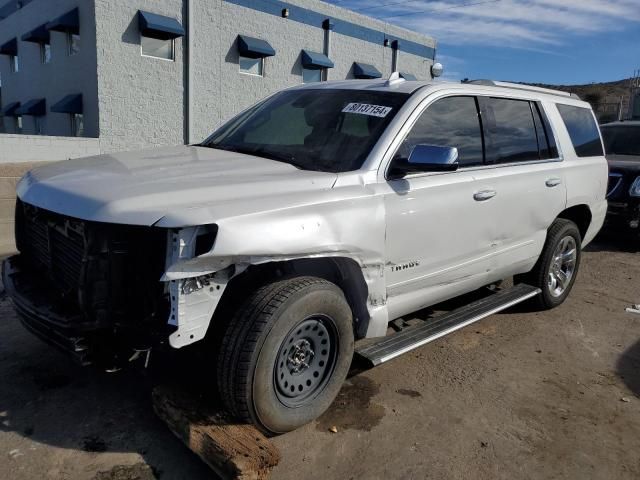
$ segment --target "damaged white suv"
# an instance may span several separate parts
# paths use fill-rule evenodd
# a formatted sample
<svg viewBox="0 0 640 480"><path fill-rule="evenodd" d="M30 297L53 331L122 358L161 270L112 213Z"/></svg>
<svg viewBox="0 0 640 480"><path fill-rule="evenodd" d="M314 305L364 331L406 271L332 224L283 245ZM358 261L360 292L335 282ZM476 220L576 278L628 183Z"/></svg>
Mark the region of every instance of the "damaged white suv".
<svg viewBox="0 0 640 480"><path fill-rule="evenodd" d="M113 366L162 346L181 348L198 342L215 355L209 364L196 367L216 379L222 399L233 413L269 433L286 432L315 418L331 404L345 378L355 351L375 365L528 298L544 309L559 305L570 292L580 264L580 250L600 230L606 211L607 168L598 127L588 104L563 93L484 81L459 84L406 81L394 74L389 80L361 80L304 85L276 93L226 123L201 144L65 161L32 170L17 186L16 237L19 254L4 262L3 281L27 329L73 354L82 362ZM493 289L489 296L438 317L399 322L413 312L515 275L514 287Z"/></svg>

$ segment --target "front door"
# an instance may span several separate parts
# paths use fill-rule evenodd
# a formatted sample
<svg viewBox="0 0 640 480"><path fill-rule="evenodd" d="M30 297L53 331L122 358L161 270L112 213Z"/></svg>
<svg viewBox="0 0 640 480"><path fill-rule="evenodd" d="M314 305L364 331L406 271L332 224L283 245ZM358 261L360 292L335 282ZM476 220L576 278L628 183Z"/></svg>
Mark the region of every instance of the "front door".
<svg viewBox="0 0 640 480"><path fill-rule="evenodd" d="M491 262L493 226L497 218L492 200L482 198L481 185L475 177L474 167L483 166L483 146L477 99L471 96L454 96L436 100L420 116L394 157L395 162L406 159L415 145L423 144L458 147L460 168L457 172L413 174L401 179L387 181L388 190L385 196L387 226L386 245L387 261L386 272L389 315L393 318L484 285Z"/></svg>

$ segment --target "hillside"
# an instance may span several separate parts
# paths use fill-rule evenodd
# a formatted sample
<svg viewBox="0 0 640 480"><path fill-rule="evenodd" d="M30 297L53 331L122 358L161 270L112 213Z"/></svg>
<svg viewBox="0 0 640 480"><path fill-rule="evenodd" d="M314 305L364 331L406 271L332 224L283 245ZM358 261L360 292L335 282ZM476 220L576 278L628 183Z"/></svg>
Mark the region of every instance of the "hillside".
<svg viewBox="0 0 640 480"><path fill-rule="evenodd" d="M559 85L533 84L533 85L546 88L550 88L577 94L581 98L594 104L619 102L621 97L624 97L624 103L628 102L629 90L631 78L621 80L603 83L598 83L579 85Z"/></svg>

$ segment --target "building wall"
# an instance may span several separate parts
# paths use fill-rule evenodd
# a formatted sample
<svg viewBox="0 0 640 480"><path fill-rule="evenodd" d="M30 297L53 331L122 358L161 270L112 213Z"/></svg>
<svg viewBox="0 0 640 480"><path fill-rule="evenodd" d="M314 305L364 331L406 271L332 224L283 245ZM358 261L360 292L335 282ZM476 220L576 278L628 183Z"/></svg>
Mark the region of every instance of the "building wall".
<svg viewBox="0 0 640 480"><path fill-rule="evenodd" d="M195 21L192 27L194 46L192 72L194 77L193 128L190 141L200 141L213 131L215 127L236 113L280 89L302 83L301 49L307 49L322 53L324 48L324 33L320 21L312 26L300 21L293 14L288 18L263 12L260 8L271 7L279 12L279 6L273 7L274 2L259 0L250 2L254 9L223 0L192 0ZM435 48L435 42L429 38L317 0L296 0L290 3L332 19L351 23L381 32L380 41L371 42L331 31L331 59L336 66L328 71L328 80L341 80L353 77L353 62L357 61L374 65L386 76L390 75L392 64L392 48L383 46L383 36L398 37ZM239 73L236 39L239 33L268 41L276 51L276 56L266 58L264 78ZM430 70L433 60L402 51L402 40L397 62L399 70L412 73L421 79L431 79Z"/></svg>
<svg viewBox="0 0 640 480"><path fill-rule="evenodd" d="M82 46L79 56L67 57L64 33L52 32L53 63L40 65L38 45L19 41L23 69L17 74L10 74L8 57L0 56L4 104L45 97L48 108L67 94L82 93L85 106L85 127L87 136L99 136L102 150L106 152L201 141L223 121L251 104L280 89L302 83L301 49L324 52L323 19L330 18L336 22L336 29L332 33L330 57L336 66L328 71L328 80L353 78L353 61L375 65L386 77L391 73L392 50L383 40L399 38L398 69L428 80L432 59L422 51L416 53L416 45L435 49L435 42L429 38L317 0L293 0L288 3L265 0L33 0L23 8L0 22L0 42L19 36L75 7L80 6ZM141 56L138 9L175 18L191 31L192 61L189 67L186 61L187 38L176 38L175 62ZM276 56L267 58L263 77L240 74L236 40L239 33L268 41L276 51ZM47 113L44 132L49 135L69 135L70 123L67 115ZM191 106L186 103L188 67L193 88ZM34 133L33 117L24 117L24 133ZM192 25L187 25L185 15L188 4L192 12ZM291 10L290 18L281 18L280 10L288 6ZM191 113L192 132L187 132L187 108ZM4 122L8 132L13 132L13 117Z"/></svg>
<svg viewBox="0 0 640 480"><path fill-rule="evenodd" d="M2 80L2 99L3 105L18 101L24 103L32 99L45 98L47 103L47 113L43 120L44 124L44 132L48 135L71 135L71 123L68 115L49 112L50 107L67 95L81 93L83 97L84 109L85 136L94 137L99 136L97 101L98 94L97 83L95 40L95 20L93 0L71 0L39 1L33 0L4 19L0 20L0 45L13 38L18 37L18 54L20 62L20 71L15 73L10 72L10 61L8 56L0 54L0 76ZM79 6L81 45L80 52L73 56L68 56L66 33L51 32L52 61L48 64L41 64L39 44L21 41L22 35L55 18ZM34 117L26 116L23 119L23 133L29 134L35 133ZM15 133L14 117L4 117L5 132Z"/></svg>
<svg viewBox="0 0 640 480"><path fill-rule="evenodd" d="M51 136L36 136L30 135L0 134L0 165L12 163L47 161L53 161L97 155L101 153L100 142L98 138L86 138Z"/></svg>
<svg viewBox="0 0 640 480"><path fill-rule="evenodd" d="M104 151L132 150L152 145L172 145L184 143L184 97L183 38L176 39L176 57L174 62L155 58L143 57L141 51L137 11L142 10L176 18L182 23L182 0L95 0L97 24L97 43L98 83L101 139Z"/></svg>
<svg viewBox="0 0 640 480"><path fill-rule="evenodd" d="M301 49L323 52L324 34L320 21L313 25L263 12L259 8L270 5L279 12L279 4L262 0L251 2L257 8L250 8L223 0L96 0L100 127L103 147L107 152L153 145L166 145L201 141L224 120L268 95L283 88L302 83ZM384 35L396 36L435 48L435 42L431 39L316 0L295 0L295 5L320 14L322 18L334 18L377 30L381 34L377 44L332 31L332 52L330 56L336 67L329 71L329 79L353 78L352 65L355 60L375 65L385 76L391 73L392 48L383 46ZM186 139L186 109L187 67L185 62L187 43L186 38L176 39L176 62L141 57L137 10L145 10L178 19L191 32L193 45L191 71L193 89L191 111L193 129ZM240 74L236 41L239 34L267 40L276 51L276 55L266 59L264 77ZM399 68L424 79L430 78L429 69L433 59L401 51L399 55ZM193 25L187 26L186 9L188 2L191 6Z"/></svg>

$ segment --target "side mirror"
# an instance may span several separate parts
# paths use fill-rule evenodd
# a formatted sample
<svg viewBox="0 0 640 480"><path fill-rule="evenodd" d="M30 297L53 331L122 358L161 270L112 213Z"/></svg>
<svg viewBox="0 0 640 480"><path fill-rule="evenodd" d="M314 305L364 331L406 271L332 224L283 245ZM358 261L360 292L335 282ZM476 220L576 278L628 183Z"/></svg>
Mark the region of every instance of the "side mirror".
<svg viewBox="0 0 640 480"><path fill-rule="evenodd" d="M417 144L412 150L407 160L402 159L394 161L391 174L393 178L401 178L411 173L430 172L445 172L456 171L458 168L458 148L433 145Z"/></svg>

